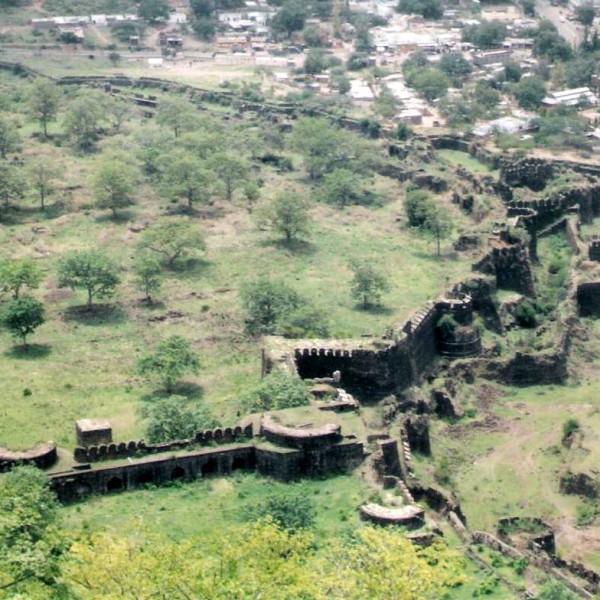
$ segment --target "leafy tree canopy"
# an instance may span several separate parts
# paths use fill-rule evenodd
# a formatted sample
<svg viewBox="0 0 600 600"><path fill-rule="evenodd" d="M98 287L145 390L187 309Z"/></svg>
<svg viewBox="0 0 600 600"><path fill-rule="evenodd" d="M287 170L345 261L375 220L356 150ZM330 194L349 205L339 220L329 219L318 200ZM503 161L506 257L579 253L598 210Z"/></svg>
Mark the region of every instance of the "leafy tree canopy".
<svg viewBox="0 0 600 600"><path fill-rule="evenodd" d="M172 395L166 398L152 400L141 408L141 415L146 421L146 439L152 443L163 443L180 439L191 439L197 430L211 429L220 425L219 421L212 416L209 410L203 403L191 402L184 396Z"/></svg>
<svg viewBox="0 0 600 600"><path fill-rule="evenodd" d="M200 363L197 354L191 348L190 342L179 336L173 335L159 342L155 350L138 361L137 370L138 374L149 378L158 380L165 390L170 393L176 385L185 374L195 374L199 371Z"/></svg>

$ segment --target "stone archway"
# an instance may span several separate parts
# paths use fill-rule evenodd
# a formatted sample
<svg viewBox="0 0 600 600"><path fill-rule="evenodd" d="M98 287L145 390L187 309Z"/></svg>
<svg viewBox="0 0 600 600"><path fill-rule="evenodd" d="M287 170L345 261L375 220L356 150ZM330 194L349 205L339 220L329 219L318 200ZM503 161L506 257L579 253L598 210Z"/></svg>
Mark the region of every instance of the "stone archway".
<svg viewBox="0 0 600 600"><path fill-rule="evenodd" d="M108 492L115 491L120 491L124 489L124 483L122 478L114 476L108 480L106 484L106 488Z"/></svg>
<svg viewBox="0 0 600 600"><path fill-rule="evenodd" d="M211 458L201 466L202 477L207 477L218 473L218 466L217 461L213 458Z"/></svg>
<svg viewBox="0 0 600 600"><path fill-rule="evenodd" d="M171 481L186 479L186 472L184 468L180 466L177 466L171 470Z"/></svg>

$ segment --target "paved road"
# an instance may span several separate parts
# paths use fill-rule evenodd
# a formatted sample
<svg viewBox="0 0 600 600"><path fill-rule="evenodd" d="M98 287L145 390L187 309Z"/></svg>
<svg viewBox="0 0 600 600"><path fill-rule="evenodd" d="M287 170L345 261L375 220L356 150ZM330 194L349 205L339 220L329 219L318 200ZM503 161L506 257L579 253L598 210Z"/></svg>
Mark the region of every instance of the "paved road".
<svg viewBox="0 0 600 600"><path fill-rule="evenodd" d="M556 27L561 36L574 47L578 47L583 39L583 28L579 23L566 20L567 12L566 7L556 7L551 5L549 0L536 0L536 8L539 16L552 22Z"/></svg>

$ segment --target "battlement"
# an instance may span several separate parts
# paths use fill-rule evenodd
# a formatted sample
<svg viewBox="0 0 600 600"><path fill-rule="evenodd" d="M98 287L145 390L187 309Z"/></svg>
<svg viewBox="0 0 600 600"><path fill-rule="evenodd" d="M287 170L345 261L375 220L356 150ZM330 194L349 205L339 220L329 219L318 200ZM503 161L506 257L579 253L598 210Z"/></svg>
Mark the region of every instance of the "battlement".
<svg viewBox="0 0 600 600"><path fill-rule="evenodd" d="M79 446L74 449L74 459L81 463L115 459L153 454L175 450L180 450L194 446L202 446L212 444L220 444L231 443L253 437L253 428L251 424L243 428L239 426L198 431L192 439L176 440L162 444L147 444L142 440L97 445L84 447Z"/></svg>

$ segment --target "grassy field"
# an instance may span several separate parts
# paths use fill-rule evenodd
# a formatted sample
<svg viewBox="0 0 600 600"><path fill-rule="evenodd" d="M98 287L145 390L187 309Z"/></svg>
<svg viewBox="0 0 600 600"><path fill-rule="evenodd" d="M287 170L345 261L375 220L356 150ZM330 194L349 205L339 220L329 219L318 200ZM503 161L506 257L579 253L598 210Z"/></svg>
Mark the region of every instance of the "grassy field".
<svg viewBox="0 0 600 600"><path fill-rule="evenodd" d="M63 139L61 147L32 138L38 127L18 112L24 155L57 162L62 167L62 185L69 184L72 190L50 197L47 213L37 210L34 193L1 217L0 245L9 258L29 257L37 261L45 277L38 295L44 302L48 319L31 340L36 345L27 353L16 351L7 332L0 339L0 371L5 391L0 402L0 439L3 445L19 448L50 439L70 448L74 441L73 420L85 417L108 418L114 425L116 438L127 439L142 434L135 415L142 398L154 390L135 375L135 363L159 339L176 333L188 338L199 353L202 366L199 376L189 379L188 396L205 399L218 417L228 424L238 418L238 396L260 377L260 342L246 336L239 298L240 285L263 274L282 279L327 315L331 337L378 335L409 317L421 305L470 272L470 261L443 247L443 256L436 257L434 244L403 229L402 186L398 181L374 175L367 177L364 184L381 199L375 207L351 206L342 210L314 201L312 234L307 241L287 248L269 231L263 230L237 199L233 203L217 198L212 206L186 217L205 234L206 253L189 269L167 272L164 287L154 307L140 303L141 293L134 286L131 268L138 232L175 207L159 194L151 182L142 182L135 194L136 205L115 219L93 208L92 178L103 153L76 155ZM115 297L92 315L82 313L83 294L56 287L56 263L67 250L100 247L118 263L122 282ZM368 259L389 278L391 288L381 307L370 311L359 310L350 294L351 259ZM306 179L300 158L291 153L295 171L281 174L271 167L255 164L252 175L263 180L262 201L267 202L283 189L293 188L316 201L319 192ZM140 125L137 117L125 125L121 135L103 140L99 147L128 147L129 132ZM16 79L5 73L0 80L7 90ZM454 206L450 206L459 225L467 220ZM61 119L49 129L60 140ZM252 121L235 124L248 127Z"/></svg>
<svg viewBox="0 0 600 600"><path fill-rule="evenodd" d="M214 530L224 530L242 522L257 504L267 496L279 493L299 494L310 498L316 509L315 534L319 543L326 543L327 539L347 534L359 527L358 506L368 499L371 493L364 482L352 476L339 476L324 480L307 480L286 484L271 481L252 474L238 474L227 478L218 478L192 482L179 486L130 492L125 494L97 497L78 505L63 507L62 512L67 528L76 531L83 527L121 532L132 526L137 526L136 521L142 516L143 524L151 530L168 536L173 539L181 539L191 536L200 536Z"/></svg>
<svg viewBox="0 0 600 600"><path fill-rule="evenodd" d="M472 157L468 153L455 150L444 149L437 152L440 159L454 166L461 166L466 168L473 173L481 175L493 175L495 171L483 163Z"/></svg>

